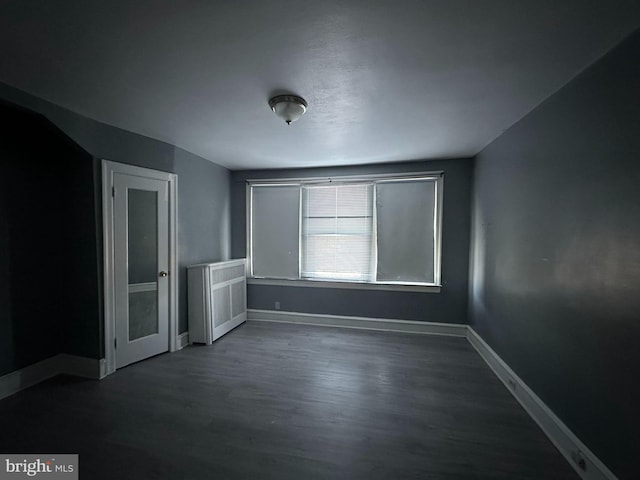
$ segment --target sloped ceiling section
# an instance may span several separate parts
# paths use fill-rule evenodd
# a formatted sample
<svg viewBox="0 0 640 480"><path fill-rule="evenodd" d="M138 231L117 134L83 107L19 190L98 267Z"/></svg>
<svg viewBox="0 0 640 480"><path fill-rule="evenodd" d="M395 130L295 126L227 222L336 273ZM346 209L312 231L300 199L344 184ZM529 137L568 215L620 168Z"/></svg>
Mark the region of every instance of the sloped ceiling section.
<svg viewBox="0 0 640 480"><path fill-rule="evenodd" d="M173 144L232 169L326 166L465 156L473 155L640 25L640 3L635 0L603 1L575 0L401 0L389 1L297 0L242 1L170 0L0 0L0 81L97 120ZM299 121L289 127L275 117L266 105L270 95L289 92L303 96L309 103L309 112Z"/></svg>

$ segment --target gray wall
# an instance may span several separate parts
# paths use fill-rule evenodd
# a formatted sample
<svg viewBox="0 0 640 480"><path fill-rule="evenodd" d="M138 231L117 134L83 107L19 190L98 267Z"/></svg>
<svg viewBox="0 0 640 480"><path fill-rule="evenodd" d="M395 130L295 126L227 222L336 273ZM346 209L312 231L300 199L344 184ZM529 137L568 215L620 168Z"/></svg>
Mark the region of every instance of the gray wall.
<svg viewBox="0 0 640 480"><path fill-rule="evenodd" d="M635 34L564 87L482 151L477 158L473 204L471 325L484 339L619 478L637 478L637 451L640 439L640 237L640 32Z"/></svg>
<svg viewBox="0 0 640 480"><path fill-rule="evenodd" d="M441 170L445 172L443 213L442 252L442 277L443 287L440 293L423 293L355 290L303 287L250 285L248 289L248 308L273 310L276 301L280 302L282 311L286 311L426 321L449 323L467 323L468 267L470 224L470 195L473 167L471 159L455 159L352 167L285 170L242 171L233 172L231 192L232 204L232 258L246 256L246 204L245 191L247 179L264 178L353 175Z"/></svg>
<svg viewBox="0 0 640 480"><path fill-rule="evenodd" d="M62 237L77 248L66 257L65 279L59 279L61 290L72 293L73 299L65 303L66 308L74 312L60 344L60 351L95 358L103 357L102 280L102 237L100 160L104 159L166 171L178 174L179 241L179 298L180 302L179 321L180 331L187 331L186 266L192 263L229 259L230 246L229 170L174 146L97 122L0 83L0 99L22 106L47 118L66 136L89 153L84 160L68 168L68 158L55 152L41 152L43 165L50 165L55 178L68 178L69 189L55 188L61 200L53 206L40 197L40 204L54 209L59 218L72 217L82 228L76 229L62 229ZM27 345L10 343L6 351L18 349L34 353L35 362L58 352ZM39 141L39 135L28 126L22 136L33 142ZM0 277L12 282L13 273L0 266ZM3 297L0 312L16 307ZM3 174L3 181L14 182L15 172L8 176ZM90 228L90 236L79 236L79 232L86 228ZM11 164L21 172L25 172L26 165ZM19 362L10 368L19 368L33 362ZM17 244L11 246L13 252L21 251ZM36 249L30 254L40 258L40 252ZM0 242L8 242L7 236L0 235ZM5 157L2 162L15 162L11 158ZM7 205L0 205L0 212L7 209ZM43 221L39 216L33 222ZM2 225L0 232L8 226ZM23 188L31 188L27 183Z"/></svg>
<svg viewBox="0 0 640 480"><path fill-rule="evenodd" d="M174 173L178 174L179 256L179 307L180 333L188 330L187 309L187 265L230 259L230 172L224 168L180 149L174 149Z"/></svg>

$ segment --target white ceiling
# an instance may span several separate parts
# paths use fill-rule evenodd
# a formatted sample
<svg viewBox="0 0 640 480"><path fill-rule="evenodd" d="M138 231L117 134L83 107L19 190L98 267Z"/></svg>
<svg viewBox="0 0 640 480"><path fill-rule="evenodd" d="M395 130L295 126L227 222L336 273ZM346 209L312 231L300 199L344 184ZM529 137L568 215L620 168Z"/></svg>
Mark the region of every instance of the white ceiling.
<svg viewBox="0 0 640 480"><path fill-rule="evenodd" d="M0 0L0 81L96 120L171 143L231 169L321 166L472 156L640 25L639 0L397 0L393 1L297 0L134 0ZM307 115L289 127L274 116L266 103L271 95L289 92L303 96L310 103Z"/></svg>

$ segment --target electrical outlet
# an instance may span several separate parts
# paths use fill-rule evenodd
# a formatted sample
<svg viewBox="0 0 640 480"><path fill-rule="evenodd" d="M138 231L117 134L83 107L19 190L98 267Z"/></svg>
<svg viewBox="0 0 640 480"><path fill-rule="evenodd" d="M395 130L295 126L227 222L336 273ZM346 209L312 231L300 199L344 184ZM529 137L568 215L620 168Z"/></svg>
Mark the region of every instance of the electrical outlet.
<svg viewBox="0 0 640 480"><path fill-rule="evenodd" d="M280 310L280 303L281 302L277 301L275 303L275 308L276 310Z"/></svg>

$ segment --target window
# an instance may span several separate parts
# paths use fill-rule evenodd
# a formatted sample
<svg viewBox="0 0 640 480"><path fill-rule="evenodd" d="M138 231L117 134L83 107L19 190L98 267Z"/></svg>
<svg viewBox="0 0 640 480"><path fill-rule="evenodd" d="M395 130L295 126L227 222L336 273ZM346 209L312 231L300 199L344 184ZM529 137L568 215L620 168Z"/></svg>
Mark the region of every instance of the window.
<svg viewBox="0 0 640 480"><path fill-rule="evenodd" d="M373 184L303 186L302 191L301 274L301 278L316 279L332 279L362 281L372 281L373 219Z"/></svg>
<svg viewBox="0 0 640 480"><path fill-rule="evenodd" d="M440 285L440 238L442 182L442 174L421 174L406 176L381 176L361 178L345 177L338 179L305 179L284 183L260 181L249 182L248 227L250 274L255 278L411 285Z"/></svg>

